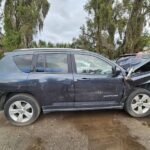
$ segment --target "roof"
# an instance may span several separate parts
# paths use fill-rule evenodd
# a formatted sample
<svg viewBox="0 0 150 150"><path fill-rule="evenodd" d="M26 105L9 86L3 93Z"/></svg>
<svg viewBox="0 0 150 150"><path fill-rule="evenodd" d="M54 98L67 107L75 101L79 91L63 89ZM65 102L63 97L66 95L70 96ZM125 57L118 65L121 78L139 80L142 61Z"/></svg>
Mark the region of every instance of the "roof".
<svg viewBox="0 0 150 150"><path fill-rule="evenodd" d="M23 54L33 54L37 52L84 52L88 53L95 54L94 52L86 50L80 49L66 48L27 48L23 49L17 49L11 52L6 52L5 55L8 55L10 56L13 55L11 56L20 54L22 55Z"/></svg>

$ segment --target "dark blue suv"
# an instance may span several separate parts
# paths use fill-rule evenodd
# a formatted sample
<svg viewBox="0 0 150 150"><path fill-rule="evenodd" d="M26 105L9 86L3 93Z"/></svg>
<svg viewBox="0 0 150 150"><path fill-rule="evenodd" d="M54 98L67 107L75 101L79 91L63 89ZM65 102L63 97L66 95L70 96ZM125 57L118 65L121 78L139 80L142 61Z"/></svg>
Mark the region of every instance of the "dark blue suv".
<svg viewBox="0 0 150 150"><path fill-rule="evenodd" d="M2 111L4 109L5 115L10 122L16 125L27 125L33 123L39 116L41 112L46 113L56 111L67 111L84 110L107 109L117 108L118 109L125 109L131 116L138 117L143 117L150 114L150 71L132 74L131 70L129 73L118 65L98 54L86 50L68 49L51 49L41 48L39 49L26 49L16 50L12 52L6 53L0 62L0 107Z"/></svg>

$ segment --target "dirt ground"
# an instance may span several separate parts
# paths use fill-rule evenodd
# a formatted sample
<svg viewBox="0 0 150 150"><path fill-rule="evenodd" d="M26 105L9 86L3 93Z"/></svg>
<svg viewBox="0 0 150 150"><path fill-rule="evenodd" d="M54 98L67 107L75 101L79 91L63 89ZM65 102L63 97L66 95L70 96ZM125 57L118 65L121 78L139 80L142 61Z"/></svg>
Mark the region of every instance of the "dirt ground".
<svg viewBox="0 0 150 150"><path fill-rule="evenodd" d="M24 127L16 127L10 124L5 118L3 112L0 113L0 150L146 150L150 150L150 117L140 119L136 119L129 116L122 110L102 110L98 111L94 111L72 112L63 112L51 113L47 115L43 115L32 125Z"/></svg>

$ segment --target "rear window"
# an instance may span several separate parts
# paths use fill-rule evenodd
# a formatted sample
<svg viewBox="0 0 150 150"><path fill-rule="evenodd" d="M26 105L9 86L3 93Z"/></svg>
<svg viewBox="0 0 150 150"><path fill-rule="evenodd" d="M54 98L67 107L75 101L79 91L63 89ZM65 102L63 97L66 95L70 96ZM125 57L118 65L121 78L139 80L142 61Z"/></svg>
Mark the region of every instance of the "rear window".
<svg viewBox="0 0 150 150"><path fill-rule="evenodd" d="M0 73L9 73L16 72L16 67L17 66L13 65L12 60L11 58L13 57L5 56L1 59L0 60Z"/></svg>
<svg viewBox="0 0 150 150"><path fill-rule="evenodd" d="M27 54L29 55L22 55L14 56L14 61L17 66L22 72L29 73L31 70L32 59L33 55Z"/></svg>

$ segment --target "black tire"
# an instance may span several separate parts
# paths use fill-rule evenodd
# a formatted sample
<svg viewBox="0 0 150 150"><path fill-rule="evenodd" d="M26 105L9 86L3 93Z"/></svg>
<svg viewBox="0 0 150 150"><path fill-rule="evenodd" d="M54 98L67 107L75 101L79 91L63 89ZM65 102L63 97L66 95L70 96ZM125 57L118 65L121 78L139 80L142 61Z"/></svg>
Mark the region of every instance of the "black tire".
<svg viewBox="0 0 150 150"><path fill-rule="evenodd" d="M149 109L146 113L142 113L142 114L135 113L135 111L133 110L131 105L134 98L138 95L142 94L146 95L150 97L150 91L149 91L145 89L138 88L134 90L129 96L125 103L125 110L133 117L145 117L149 115L150 115L150 107Z"/></svg>
<svg viewBox="0 0 150 150"><path fill-rule="evenodd" d="M4 113L7 119L14 125L19 126L23 126L31 124L36 121L36 120L39 116L41 111L39 103L36 101L34 97L28 94L18 94L16 95L15 95L9 98L5 104L4 107ZM9 109L13 103L18 102L21 101L23 101L32 106L32 117L30 118L31 119L25 122L20 122L16 121L10 116Z"/></svg>

